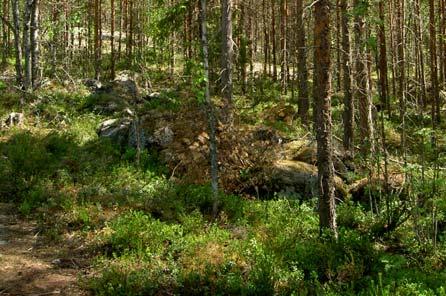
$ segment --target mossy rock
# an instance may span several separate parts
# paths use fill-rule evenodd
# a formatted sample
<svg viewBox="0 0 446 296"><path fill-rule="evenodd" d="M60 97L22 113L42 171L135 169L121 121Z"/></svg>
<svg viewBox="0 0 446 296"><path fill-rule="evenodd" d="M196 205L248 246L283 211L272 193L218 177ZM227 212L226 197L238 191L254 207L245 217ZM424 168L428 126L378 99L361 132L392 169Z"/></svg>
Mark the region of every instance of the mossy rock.
<svg viewBox="0 0 446 296"><path fill-rule="evenodd" d="M310 195L312 196L317 195L317 185L318 171L316 166L305 162L289 160L282 160L274 163L270 173L272 185L277 192L284 189L288 191L294 189L295 193L300 193L304 195ZM338 199L344 200L347 198L348 192L343 180L335 175L334 180L336 190L335 194Z"/></svg>
<svg viewBox="0 0 446 296"><path fill-rule="evenodd" d="M285 144L285 149L284 153L285 159L290 160L307 163L313 165L317 165L317 146L315 142L311 142L307 140L297 140ZM333 163L335 169L335 173L345 179L347 176L348 171L354 170L350 163L346 154L342 148L338 143L334 143Z"/></svg>

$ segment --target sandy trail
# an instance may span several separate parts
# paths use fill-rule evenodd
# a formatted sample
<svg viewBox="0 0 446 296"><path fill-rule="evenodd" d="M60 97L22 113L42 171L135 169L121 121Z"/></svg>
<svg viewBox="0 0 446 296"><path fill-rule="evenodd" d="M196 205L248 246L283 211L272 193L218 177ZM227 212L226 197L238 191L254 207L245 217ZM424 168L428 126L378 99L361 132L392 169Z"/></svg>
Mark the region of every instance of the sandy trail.
<svg viewBox="0 0 446 296"><path fill-rule="evenodd" d="M39 233L38 228L36 223L20 219L15 213L14 207L10 204L0 203L0 295L32 295L36 296L51 295L71 295L75 296L88 295L88 293L82 290L79 285L79 279L82 269L71 259L63 259L70 258L70 254L73 253L68 244L63 246L45 245L43 240ZM73 262L73 264L59 264L64 261Z"/></svg>

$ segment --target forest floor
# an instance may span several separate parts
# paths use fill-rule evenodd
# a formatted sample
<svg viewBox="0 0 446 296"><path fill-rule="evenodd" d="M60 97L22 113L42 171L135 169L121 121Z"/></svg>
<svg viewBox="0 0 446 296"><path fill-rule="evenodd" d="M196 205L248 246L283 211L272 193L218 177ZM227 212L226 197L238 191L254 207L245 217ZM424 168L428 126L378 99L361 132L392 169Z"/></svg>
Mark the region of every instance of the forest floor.
<svg viewBox="0 0 446 296"><path fill-rule="evenodd" d="M431 134L427 117L410 114L408 122L408 162L413 164L407 173L401 166L400 152L399 116L383 119L389 159L397 159L387 167L393 177L411 173L410 182L390 182L392 194L382 195L380 176L382 159L377 154L377 184L370 183L370 172L360 154L351 163L343 160L341 149L336 155L338 177L350 191L343 201L337 204L338 242L320 237L317 195L313 191L317 150L310 130L295 119L296 109L292 96L281 96L280 85L259 79L247 96L236 96L236 125L228 130L218 127L221 188L226 190L219 195L219 216L212 217L213 201L208 181L208 141L206 117L189 82L173 86L168 74L153 72L148 75L159 88L150 89L151 94L139 100L129 99L126 84L116 84L113 91L93 91L80 80L76 83L49 81L20 107L23 94L14 87L11 74L0 75L0 295L127 295L409 295L446 296L446 176L434 168L446 166L446 138L439 134L440 159L427 140ZM128 110L138 112L140 126L160 142L139 151L129 142L101 136L97 128L110 119L130 120ZM342 137L342 98L334 96L333 105L334 136ZM6 118L21 111L25 122L9 127ZM291 177L268 169L280 162L283 172L292 171ZM169 137L168 127L174 135L171 145L164 147L161 140ZM132 135L130 126L125 130L123 140ZM398 227L388 228L389 217ZM294 182L304 174L304 184ZM215 98L217 109L223 105Z"/></svg>
<svg viewBox="0 0 446 296"><path fill-rule="evenodd" d="M33 221L21 219L15 212L15 208L10 204L0 203L0 295L71 295L76 296L83 295L87 295L79 285L78 277L82 270L79 266L75 266L75 259L69 258L69 260L74 263L70 266L60 264L68 259L61 259L68 253L71 246L69 244L61 245L47 244L39 234L39 228L37 223Z"/></svg>

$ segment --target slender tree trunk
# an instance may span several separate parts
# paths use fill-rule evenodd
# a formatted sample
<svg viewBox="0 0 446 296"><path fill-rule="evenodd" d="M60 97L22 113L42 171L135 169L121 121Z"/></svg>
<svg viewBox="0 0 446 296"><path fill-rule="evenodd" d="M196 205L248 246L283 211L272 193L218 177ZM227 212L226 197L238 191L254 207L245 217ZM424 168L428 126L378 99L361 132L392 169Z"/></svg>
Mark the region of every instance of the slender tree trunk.
<svg viewBox="0 0 446 296"><path fill-rule="evenodd" d="M441 10L442 14L442 21L441 25L442 35L442 50L441 54L443 58L443 66L442 64L443 72L443 78L442 83L445 84L446 82L446 0L441 0L442 2L442 6Z"/></svg>
<svg viewBox="0 0 446 296"><path fill-rule="evenodd" d="M395 23L395 14L394 12L395 8L395 4L393 0L392 0L390 1L389 2L389 10L390 36L391 54L392 64L391 71L392 77L391 81L392 85L392 94L395 99L397 95L396 86L396 81L397 53L397 47L395 37L396 26Z"/></svg>
<svg viewBox="0 0 446 296"><path fill-rule="evenodd" d="M102 1L104 0L98 0L98 31L99 43L98 56L99 66L101 69L102 65L102 56L103 38L103 26L102 28L103 23L102 18L103 18L102 9Z"/></svg>
<svg viewBox="0 0 446 296"><path fill-rule="evenodd" d="M192 46L193 32L193 18L194 8L195 6L190 3L189 4L188 11L186 20L188 25L187 36L186 35L187 41L187 56L190 60L192 58L193 54Z"/></svg>
<svg viewBox="0 0 446 296"><path fill-rule="evenodd" d="M384 119L384 110L386 109L390 115L390 107L388 95L388 83L387 54L386 39L384 2L381 0L378 4L380 22L378 28L379 50L379 90L381 101L382 108L381 113L381 132L382 150L384 158L384 187L386 195L387 206L389 209L388 190L388 170L387 147L385 130Z"/></svg>
<svg viewBox="0 0 446 296"><path fill-rule="evenodd" d="M8 0L3 0L2 7L2 13L4 20L2 24L2 45L3 49L2 53L2 57L1 68L6 67L7 63L7 59L9 54L8 33L8 28L5 22L9 22L9 9Z"/></svg>
<svg viewBox="0 0 446 296"><path fill-rule="evenodd" d="M330 0L318 0L315 5L314 16L315 14L314 31L314 45L315 49L314 58L314 83L313 94L315 102L315 122L317 145L318 178L319 194L319 218L321 230L329 229L334 237L337 237L336 214L335 208L334 185L334 174L332 144L331 102L330 91L330 74L331 62L330 45L331 41L330 32Z"/></svg>
<svg viewBox="0 0 446 296"><path fill-rule="evenodd" d="M443 0L438 0L438 5L440 12L440 28L439 33L440 35L438 47L439 47L439 55L440 65L439 69L440 75L440 79L439 84L442 85L445 83L445 77L446 75L445 70L446 66L445 53L446 40L445 42L446 18L446 14L445 1Z"/></svg>
<svg viewBox="0 0 446 296"><path fill-rule="evenodd" d="M390 115L390 107L388 95L388 86L387 51L386 40L385 21L384 4L382 0L378 3L379 7L379 16L380 22L378 31L379 47L379 65L380 77L381 101L382 108L384 111L384 107Z"/></svg>
<svg viewBox="0 0 446 296"><path fill-rule="evenodd" d="M405 41L405 9L404 0L396 0L397 20L397 41L397 67L398 79L397 96L399 99L400 116L400 120L402 124L401 131L401 148L403 157L405 162L406 156L406 129L405 125L406 115L406 93L405 89L406 85L406 77L405 66L406 62Z"/></svg>
<svg viewBox="0 0 446 296"><path fill-rule="evenodd" d="M100 78L100 69L101 65L100 60L100 18L99 14L100 8L99 9L100 4L100 0L94 0L94 55L95 75L95 79L99 80Z"/></svg>
<svg viewBox="0 0 446 296"><path fill-rule="evenodd" d="M224 118L223 119L225 122L230 121L230 115L232 107L232 95L233 89L232 74L233 52L232 27L232 0L221 0L221 19L222 41L222 53L221 62L222 72L221 76L222 86L222 92L225 103Z"/></svg>
<svg viewBox="0 0 446 296"><path fill-rule="evenodd" d="M20 31L19 8L19 0L12 0L12 13L14 25L13 24L14 32L15 57L16 80L17 84L20 86L24 85L23 84L23 80L22 59L22 48L20 40Z"/></svg>
<svg viewBox="0 0 446 296"><path fill-rule="evenodd" d="M287 55L287 9L288 11L287 4L287 0L281 0L281 14L280 35L281 41L280 39L281 53L281 85L282 91L285 95L287 91L287 84L288 84L287 80L288 76L287 71L288 66Z"/></svg>
<svg viewBox="0 0 446 296"><path fill-rule="evenodd" d="M415 18L416 16L415 25L415 34L416 38L415 43L417 59L418 74L419 78L418 77L418 82L420 86L420 92L418 100L418 104L424 109L426 106L426 87L425 70L425 66L423 48L423 40L424 42L423 33L423 22L421 14L421 5L420 0L416 0L415 5Z"/></svg>
<svg viewBox="0 0 446 296"><path fill-rule="evenodd" d="M246 93L247 75L246 71L247 57L247 42L245 28L245 24L246 4L241 1L239 5L240 9L239 19L238 24L239 24L238 28L238 32L237 34L239 42L238 43L239 52L238 56L239 56L238 62L239 68L239 74L241 82L242 88L242 93L244 94ZM223 83L223 88L225 87Z"/></svg>
<svg viewBox="0 0 446 296"><path fill-rule="evenodd" d="M253 0L249 0L248 9L249 13L248 14L248 26L247 30L248 32L247 36L248 40L248 53L249 73L249 77L251 81L254 71L254 61L255 41L254 35L253 20L253 16L257 18L257 10L253 9L252 10L253 4Z"/></svg>
<svg viewBox="0 0 446 296"><path fill-rule="evenodd" d="M344 131L343 144L345 149L351 156L353 155L354 123L354 104L352 96L352 88L351 65L351 55L350 42L349 23L348 8L347 6L348 0L341 0L340 5L341 14L342 46L342 52L341 59L342 57L343 77L344 105L343 118L344 122Z"/></svg>
<svg viewBox="0 0 446 296"><path fill-rule="evenodd" d="M115 0L111 0L111 4L110 2L111 8L111 21L110 19L111 27L111 45L110 43L111 51L111 67L110 65L111 70L111 74L110 74L112 81L115 77L115 48L114 44L115 38Z"/></svg>
<svg viewBox="0 0 446 296"><path fill-rule="evenodd" d="M437 60L436 37L435 10L435 5L434 0L429 0L429 20L430 44L429 48L430 54L430 71L432 87L432 119L433 127L435 130L437 123L441 122L440 121L440 111L439 94L438 71Z"/></svg>
<svg viewBox="0 0 446 296"><path fill-rule="evenodd" d="M128 11L129 19L127 41L128 41L127 50L129 64L130 68L133 64L133 50L134 30L134 0L127 0L129 1L128 6L129 4Z"/></svg>
<svg viewBox="0 0 446 296"><path fill-rule="evenodd" d="M269 65L268 61L269 51L269 40L267 22L267 17L266 0L262 0L262 10L263 24L264 44L264 55L263 74L266 76L269 71Z"/></svg>
<svg viewBox="0 0 446 296"><path fill-rule="evenodd" d="M23 40L24 58L25 62L24 67L24 88L28 91L32 89L32 75L31 52L31 41L30 34L31 20L31 16L33 0L26 0L25 5L23 17Z"/></svg>
<svg viewBox="0 0 446 296"><path fill-rule="evenodd" d="M124 30L124 25L123 27L124 20L123 1L125 0L119 0L119 13L120 11L119 20L119 28L118 47L118 58L117 56L118 62L121 58L122 50L122 34Z"/></svg>
<svg viewBox="0 0 446 296"><path fill-rule="evenodd" d="M299 89L298 96L298 113L300 117L303 124L308 124L308 116L310 104L309 102L308 83L307 57L306 40L306 33L304 20L303 5L303 0L297 0L296 3L296 35L297 44L298 72L298 83Z"/></svg>
<svg viewBox="0 0 446 296"><path fill-rule="evenodd" d="M210 161L211 185L213 196L213 215L216 219L218 212L218 171L217 152L216 129L216 122L215 113L212 101L210 96L209 83L209 68L208 45L206 22L206 0L200 0L201 6L200 13L201 11L201 39L203 54L204 73L205 83L205 99L206 109L208 117L209 128L210 144Z"/></svg>
<svg viewBox="0 0 446 296"><path fill-rule="evenodd" d="M40 53L39 30L39 10L40 0L34 0L32 5L31 22L31 30L30 34L31 50L32 53L31 57L32 87L35 88L37 87L40 76Z"/></svg>
<svg viewBox="0 0 446 296"><path fill-rule="evenodd" d="M69 25L69 9L68 0L64 0L63 5L63 10L65 18L64 25L64 42L63 44L64 50L67 54L68 53L69 47Z"/></svg>
<svg viewBox="0 0 446 296"><path fill-rule="evenodd" d="M171 33L169 45L170 57L170 61L169 65L170 67L169 71L170 79L174 79L175 66L176 62L175 51L176 36L176 32L175 31ZM171 6L173 6L175 4L173 0L171 0ZM140 42L140 50L142 46L142 42ZM140 11L140 9L137 10Z"/></svg>
<svg viewBox="0 0 446 296"><path fill-rule="evenodd" d="M336 0L336 89L337 91L341 91L342 80L341 78L342 74L341 53L341 36L342 32L341 7L341 0Z"/></svg>
<svg viewBox="0 0 446 296"><path fill-rule="evenodd" d="M271 8L272 15L271 18L271 30L272 50L272 54L273 62L272 60L273 72L273 80L276 81L277 79L277 64L276 45L276 30L275 17L276 19L275 12L275 1L272 1Z"/></svg>
<svg viewBox="0 0 446 296"><path fill-rule="evenodd" d="M373 138L373 131L372 108L371 96L369 90L369 84L366 45L364 37L365 33L365 27L364 16L358 13L355 17L355 22L354 26L355 34L355 46L356 50L355 61L355 77L356 83L355 96L359 106L359 126L362 143L361 141L362 152L366 155L370 155L373 151L374 147ZM355 8L359 10L360 7L365 7L366 3L362 0L355 0L354 3Z"/></svg>

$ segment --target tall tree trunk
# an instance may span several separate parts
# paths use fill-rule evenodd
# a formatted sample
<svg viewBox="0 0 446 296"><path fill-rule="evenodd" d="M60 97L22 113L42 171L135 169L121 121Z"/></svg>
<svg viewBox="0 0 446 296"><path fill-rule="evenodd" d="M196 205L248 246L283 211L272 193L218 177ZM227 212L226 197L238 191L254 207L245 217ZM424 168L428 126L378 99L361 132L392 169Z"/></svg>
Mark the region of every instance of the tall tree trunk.
<svg viewBox="0 0 446 296"><path fill-rule="evenodd" d="M2 46L3 48L2 53L2 57L1 68L6 67L7 63L7 59L9 54L8 33L8 28L6 22L9 22L9 9L8 0L3 0L2 5L2 13L4 21L3 20L2 27Z"/></svg>
<svg viewBox="0 0 446 296"><path fill-rule="evenodd" d="M187 42L187 56L190 60L192 58L193 52L192 48L193 30L193 15L195 6L193 4L189 3L187 16L186 20L188 25L188 28L186 36Z"/></svg>
<svg viewBox="0 0 446 296"><path fill-rule="evenodd" d="M355 92L355 96L359 106L359 126L362 143L361 141L362 152L366 155L370 155L374 149L373 136L372 104L369 89L369 84L366 45L365 38L365 27L364 16L359 13L357 13L355 17L355 22L354 26L355 34L355 79L356 85ZM368 4L363 0L354 0L354 7L359 11L366 12L366 7Z"/></svg>
<svg viewBox="0 0 446 296"><path fill-rule="evenodd" d="M13 27L15 53L15 61L16 77L16 81L19 86L23 86L23 81L22 58L22 48L20 40L20 31L19 8L19 0L12 0L12 9L13 23L14 23Z"/></svg>
<svg viewBox="0 0 446 296"><path fill-rule="evenodd" d="M32 89L32 75L31 52L31 41L30 34L31 20L31 16L33 0L26 0L24 9L23 20L23 42L24 58L25 62L24 67L24 88L28 91Z"/></svg>
<svg viewBox="0 0 446 296"><path fill-rule="evenodd" d="M387 110L390 118L390 107L388 95L388 86L387 51L385 29L385 19L384 2L380 0L379 4L378 2L379 18L380 22L378 28L379 50L379 91L381 102L382 107L381 114L381 133L382 151L384 158L384 187L385 193L388 194L388 166L387 149L385 129L384 120L384 111ZM389 209L389 198L386 194L387 208Z"/></svg>
<svg viewBox="0 0 446 296"><path fill-rule="evenodd" d="M314 45L315 49L314 56L314 83L313 94L315 102L315 122L317 145L318 178L319 196L319 218L321 230L328 229L334 237L337 237L336 215L335 207L334 186L334 174L332 144L331 100L330 93L330 72L331 62L330 45L331 41L330 30L330 0L318 0L315 5L314 16L315 14L314 31Z"/></svg>
<svg viewBox="0 0 446 296"><path fill-rule="evenodd" d="M247 75L246 71L247 57L247 43L245 27L245 23L246 5L241 0L239 5L240 11L238 24L239 24L237 32L239 53L238 55L239 57L238 61L239 69L239 74L241 82L242 88L242 93L244 94L246 93ZM224 88L224 84L221 86Z"/></svg>
<svg viewBox="0 0 446 296"><path fill-rule="evenodd" d="M288 66L287 55L287 4L287 0L281 0L281 11L280 16L281 14L280 35L281 57L281 84L282 92L286 94L287 90L287 84L288 84L287 80L288 76L287 71Z"/></svg>
<svg viewBox="0 0 446 296"><path fill-rule="evenodd" d="M275 17L276 19L275 12L275 1L272 1L271 8L272 15L271 16L271 30L272 50L272 56L273 62L272 60L273 72L273 80L276 81L277 79L277 63L276 44L276 26L275 21L276 23Z"/></svg>
<svg viewBox="0 0 446 296"><path fill-rule="evenodd" d="M391 81L392 87L392 96L396 98L397 97L396 84L396 79L397 73L396 75L397 59L397 48L395 34L396 34L395 15L394 11L395 9L395 1L389 1L389 14L390 32L389 32L391 51L390 49L392 64L391 70L392 77Z"/></svg>
<svg viewBox="0 0 446 296"><path fill-rule="evenodd" d="M439 43L439 52L440 66L439 64L440 79L439 83L442 84L445 82L445 78L446 74L445 72L446 66L446 57L445 48L446 44L445 41L446 19L446 15L445 0L438 0L438 4L440 13L439 34L440 34Z"/></svg>
<svg viewBox="0 0 446 296"><path fill-rule="evenodd" d="M442 35L441 41L442 39L442 50L441 54L443 58L443 66L442 64L443 72L443 78L442 82L443 84L446 83L446 0L441 0L442 2L442 6L441 10L442 14L442 21L441 25Z"/></svg>
<svg viewBox="0 0 446 296"><path fill-rule="evenodd" d="M94 51L95 79L99 80L100 78L100 69L101 65L100 60L100 18L99 14L100 8L100 0L94 0Z"/></svg>
<svg viewBox="0 0 446 296"><path fill-rule="evenodd" d="M39 10L40 0L34 0L33 2L31 16L31 30L30 34L31 50L32 55L31 57L32 87L35 88L37 87L40 76L40 53L39 30Z"/></svg>
<svg viewBox="0 0 446 296"><path fill-rule="evenodd" d="M269 51L269 38L268 34L267 17L266 0L262 0L262 9L263 25L264 45L264 55L263 74L266 76L269 71L269 65L268 61Z"/></svg>
<svg viewBox="0 0 446 296"><path fill-rule="evenodd" d="M119 13L120 11L119 20L119 28L118 47L118 58L117 56L118 62L121 58L122 50L122 34L124 30L124 25L123 27L124 21L124 17L125 17L123 9L123 1L125 0L119 0Z"/></svg>
<svg viewBox="0 0 446 296"><path fill-rule="evenodd" d="M170 79L174 80L174 76L176 60L175 54L176 40L176 33L174 30L171 34L170 38L169 47L170 57L170 61L169 65L170 67L169 71ZM171 0L170 6L171 4L172 8L175 4L173 0ZM140 46L139 47L141 53L142 42L139 42Z"/></svg>
<svg viewBox="0 0 446 296"><path fill-rule="evenodd" d="M127 0L129 1L128 6L129 4L128 11L129 19L128 28L127 43L128 41L127 49L128 59L130 68L133 64L133 50L134 30L134 0Z"/></svg>
<svg viewBox="0 0 446 296"><path fill-rule="evenodd" d="M303 0L296 0L296 35L297 44L298 72L298 84L299 88L298 97L298 113L301 120L303 124L308 124L308 116L310 104L309 102L308 83L307 57L306 40L306 33L304 20L303 5Z"/></svg>
<svg viewBox="0 0 446 296"><path fill-rule="evenodd" d="M426 87L424 54L423 49L423 40L424 42L423 33L423 22L421 14L421 5L420 0L416 0L415 5L415 15L416 19L415 22L415 34L416 38L415 43L417 59L418 76L418 83L420 87L419 93L418 104L424 109L426 106Z"/></svg>
<svg viewBox="0 0 446 296"><path fill-rule="evenodd" d="M354 104L352 96L352 88L351 65L350 33L349 32L349 18L348 13L347 0L341 0L340 5L341 12L342 48L343 85L344 97L344 112L343 110L344 130L343 145L345 149L351 156L353 153L354 125Z"/></svg>
<svg viewBox="0 0 446 296"><path fill-rule="evenodd" d="M201 6L200 13L201 11L201 39L203 54L204 73L205 83L205 99L206 109L208 117L209 128L210 144L210 165L211 181L211 185L213 196L213 215L215 219L218 213L218 169L217 152L216 129L216 122L215 113L212 101L210 96L209 83L209 69L208 44L206 22L206 0L200 0Z"/></svg>
<svg viewBox="0 0 446 296"><path fill-rule="evenodd" d="M379 16L380 22L378 30L379 48L379 66L380 76L381 102L382 108L384 111L384 107L390 115L390 107L388 95L388 86L387 51L386 40L385 21L384 4L382 0L378 3L379 7Z"/></svg>
<svg viewBox="0 0 446 296"><path fill-rule="evenodd" d="M232 27L232 0L221 0L221 19L222 41L222 51L221 62L222 72L221 76L222 86L222 92L225 103L224 117L223 120L226 121L230 120L230 115L232 107L232 95L233 89L232 74L233 52Z"/></svg>
<svg viewBox="0 0 446 296"><path fill-rule="evenodd" d="M254 55L256 38L254 38L255 32L253 31L255 31L253 27L253 15L256 19L257 15L257 10L253 9L252 10L253 4L253 0L249 0L248 7L248 26L247 30L248 46L248 54L249 72L249 76L251 80L254 73Z"/></svg>
<svg viewBox="0 0 446 296"><path fill-rule="evenodd" d="M98 0L98 31L99 42L98 59L100 66L101 69L102 65L102 57L103 39L103 24L102 20L103 16L102 11L102 1L104 0Z"/></svg>
<svg viewBox="0 0 446 296"><path fill-rule="evenodd" d="M397 96L399 99L400 118L401 124L401 151L405 162L406 159L406 129L405 125L406 117L406 77L405 66L406 62L405 41L405 4L404 0L396 0L397 20L397 28L396 32L397 36L396 40L397 42L397 67L398 79Z"/></svg>
<svg viewBox="0 0 446 296"><path fill-rule="evenodd" d="M435 10L435 4L434 0L429 0L429 23L430 41L429 45L430 55L430 71L432 87L432 116L433 128L435 129L437 124L440 120L440 110L439 95L438 72L437 60L436 37Z"/></svg>
<svg viewBox="0 0 446 296"><path fill-rule="evenodd" d="M111 60L110 59L111 64L110 68L111 73L110 74L112 81L115 77L115 48L114 44L115 38L115 0L111 0L111 4L110 2L111 8L111 18L110 22L111 26L111 45L110 43L111 51L111 56L110 54Z"/></svg>
<svg viewBox="0 0 446 296"><path fill-rule="evenodd" d="M336 89L337 91L341 91L342 80L341 78L342 74L341 53L341 42L342 27L341 4L341 0L336 0Z"/></svg>

